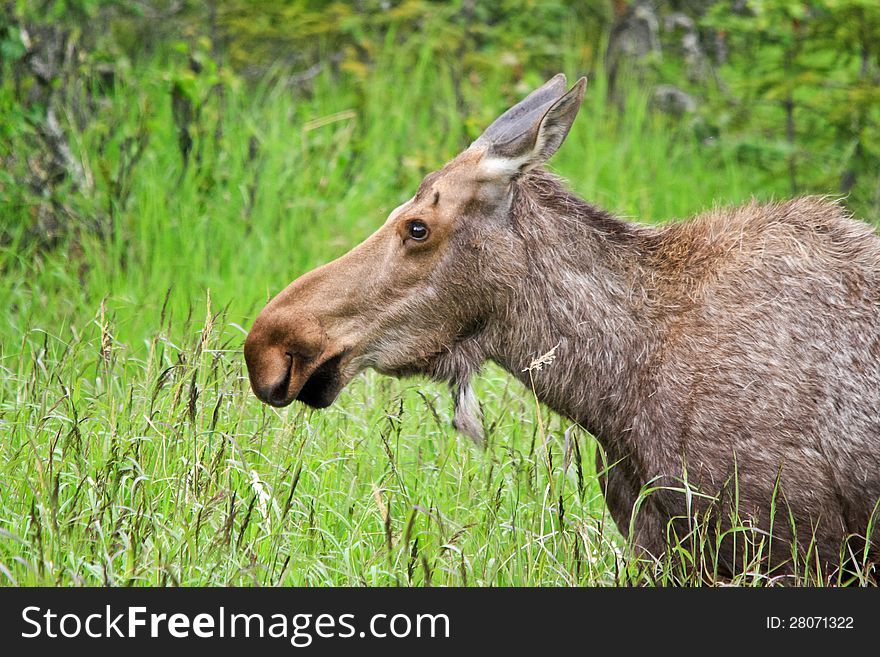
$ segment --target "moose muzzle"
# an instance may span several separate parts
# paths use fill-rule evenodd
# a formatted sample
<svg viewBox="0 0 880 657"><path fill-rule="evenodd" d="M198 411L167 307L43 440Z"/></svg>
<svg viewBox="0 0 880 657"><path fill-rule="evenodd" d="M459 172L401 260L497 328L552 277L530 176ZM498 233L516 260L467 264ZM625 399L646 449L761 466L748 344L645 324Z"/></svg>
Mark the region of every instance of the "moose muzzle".
<svg viewBox="0 0 880 657"><path fill-rule="evenodd" d="M244 353L251 385L256 396L267 404L278 407L286 406L295 399L317 408L329 406L340 391L339 366L343 353L333 353L329 346L329 340L319 321L312 315L292 308L270 303L258 316L245 342Z"/></svg>

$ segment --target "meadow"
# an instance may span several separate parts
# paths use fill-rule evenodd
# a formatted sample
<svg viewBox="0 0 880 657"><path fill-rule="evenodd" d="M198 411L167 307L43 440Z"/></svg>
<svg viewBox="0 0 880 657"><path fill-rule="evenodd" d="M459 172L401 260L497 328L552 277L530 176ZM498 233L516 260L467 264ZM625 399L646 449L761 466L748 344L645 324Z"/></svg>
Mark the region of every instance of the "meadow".
<svg viewBox="0 0 880 657"><path fill-rule="evenodd" d="M501 74L458 84L452 71L416 48L408 57L385 54L364 83L323 71L306 92L270 75L256 86L234 85L205 96L188 164L181 157L167 79L154 67L117 86L102 100L101 115L114 132L92 125L75 134L72 146L95 182L95 213L110 218L105 233L82 233L49 249L32 239L23 221L0 250L0 582L21 585L398 585L537 586L712 583L712 566L682 548L673 561L651 564L633 560L605 508L596 478L594 438L536 403L531 393L494 366L487 366L476 385L488 438L483 451L452 429L449 390L421 380L395 380L368 373L356 379L327 411L316 412L297 404L278 411L260 403L250 392L241 349L247 330L264 303L296 276L345 252L379 226L390 210L412 195L422 177L464 148L495 116L542 79L533 73L518 87ZM649 110L649 100L634 83L622 107L607 102L604 78L598 74L589 80L587 99L563 150L549 163L580 195L623 216L647 223L682 218L717 205L786 196L788 182L768 175L714 139L699 139L688 125ZM561 64L571 80L581 72L574 56ZM146 135L134 168L131 159L140 135ZM470 111L463 120L458 90ZM748 575L739 584L765 583Z"/></svg>

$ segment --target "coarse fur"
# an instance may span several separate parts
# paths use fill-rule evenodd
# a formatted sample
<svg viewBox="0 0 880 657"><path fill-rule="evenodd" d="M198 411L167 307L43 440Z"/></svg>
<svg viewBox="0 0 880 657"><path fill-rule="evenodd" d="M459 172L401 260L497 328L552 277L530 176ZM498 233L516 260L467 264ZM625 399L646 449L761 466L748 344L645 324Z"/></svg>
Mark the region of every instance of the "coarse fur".
<svg viewBox="0 0 880 657"><path fill-rule="evenodd" d="M396 376L424 374L454 386L455 426L479 441L483 429L469 381L487 359L496 362L532 389L539 400L589 430L603 447L597 458L605 499L618 528L644 553L659 557L672 534L685 535L695 517L712 518L722 536L735 522L751 526L758 537L773 535L765 565L783 572L792 567L792 554L812 554L819 565L830 569L843 555L872 562L880 559L877 506L880 495L880 240L870 226L852 219L837 202L815 197L715 210L686 221L655 227L626 222L579 199L539 166L564 140L584 93L582 80L568 93L557 75L513 116L516 124L497 125L455 160L425 179L414 199L394 211L381 229L351 253L296 280L266 306L249 335L245 351L254 391L269 404L284 405L296 398L321 408L358 372L368 367ZM735 573L741 555L729 537L718 550L722 572ZM413 222L426 224L430 237L423 242L410 235ZM531 367L535 359L552 351L555 358L544 367ZM503 148L492 148L491 131L504 135Z"/></svg>

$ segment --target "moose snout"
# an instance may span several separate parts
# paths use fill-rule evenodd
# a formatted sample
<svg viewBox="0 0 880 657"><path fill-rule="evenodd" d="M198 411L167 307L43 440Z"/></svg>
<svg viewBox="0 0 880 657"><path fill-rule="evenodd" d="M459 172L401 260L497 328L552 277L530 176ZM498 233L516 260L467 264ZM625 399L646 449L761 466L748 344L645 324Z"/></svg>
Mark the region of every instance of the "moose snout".
<svg viewBox="0 0 880 657"><path fill-rule="evenodd" d="M245 341L244 354L251 386L256 396L262 401L273 406L282 407L292 402L308 379L326 348L327 338L317 319L306 313L294 313L286 309L275 309L269 304L258 317Z"/></svg>
<svg viewBox="0 0 880 657"><path fill-rule="evenodd" d="M289 393L293 356L288 352L283 352L277 348L268 349L261 353L249 348L252 343L245 341L245 354L251 386L256 396L262 401L270 405L281 407L287 405L291 400Z"/></svg>

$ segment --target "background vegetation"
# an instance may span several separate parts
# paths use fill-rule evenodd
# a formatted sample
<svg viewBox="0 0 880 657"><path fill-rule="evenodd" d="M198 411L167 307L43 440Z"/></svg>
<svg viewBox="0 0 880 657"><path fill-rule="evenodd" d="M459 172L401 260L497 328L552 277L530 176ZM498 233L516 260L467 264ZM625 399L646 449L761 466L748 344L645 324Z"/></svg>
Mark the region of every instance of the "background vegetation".
<svg viewBox="0 0 880 657"><path fill-rule="evenodd" d="M16 0L0 9L0 417L0 581L21 584L366 584L565 585L712 581L713 559L682 544L672 560L652 565L633 561L607 514L596 482L592 436L542 408L498 369L488 367L478 386L490 445L483 453L451 430L448 392L421 381L395 381L369 374L355 381L328 412L267 408L250 395L240 350L247 328L266 300L299 274L343 252L368 235L433 170L460 151L501 111L556 72L589 76L588 99L566 144L551 164L581 195L623 215L647 222L686 216L715 204L804 193L841 194L857 216L880 220L880 8L873 0L585 1L395 2Z"/></svg>

